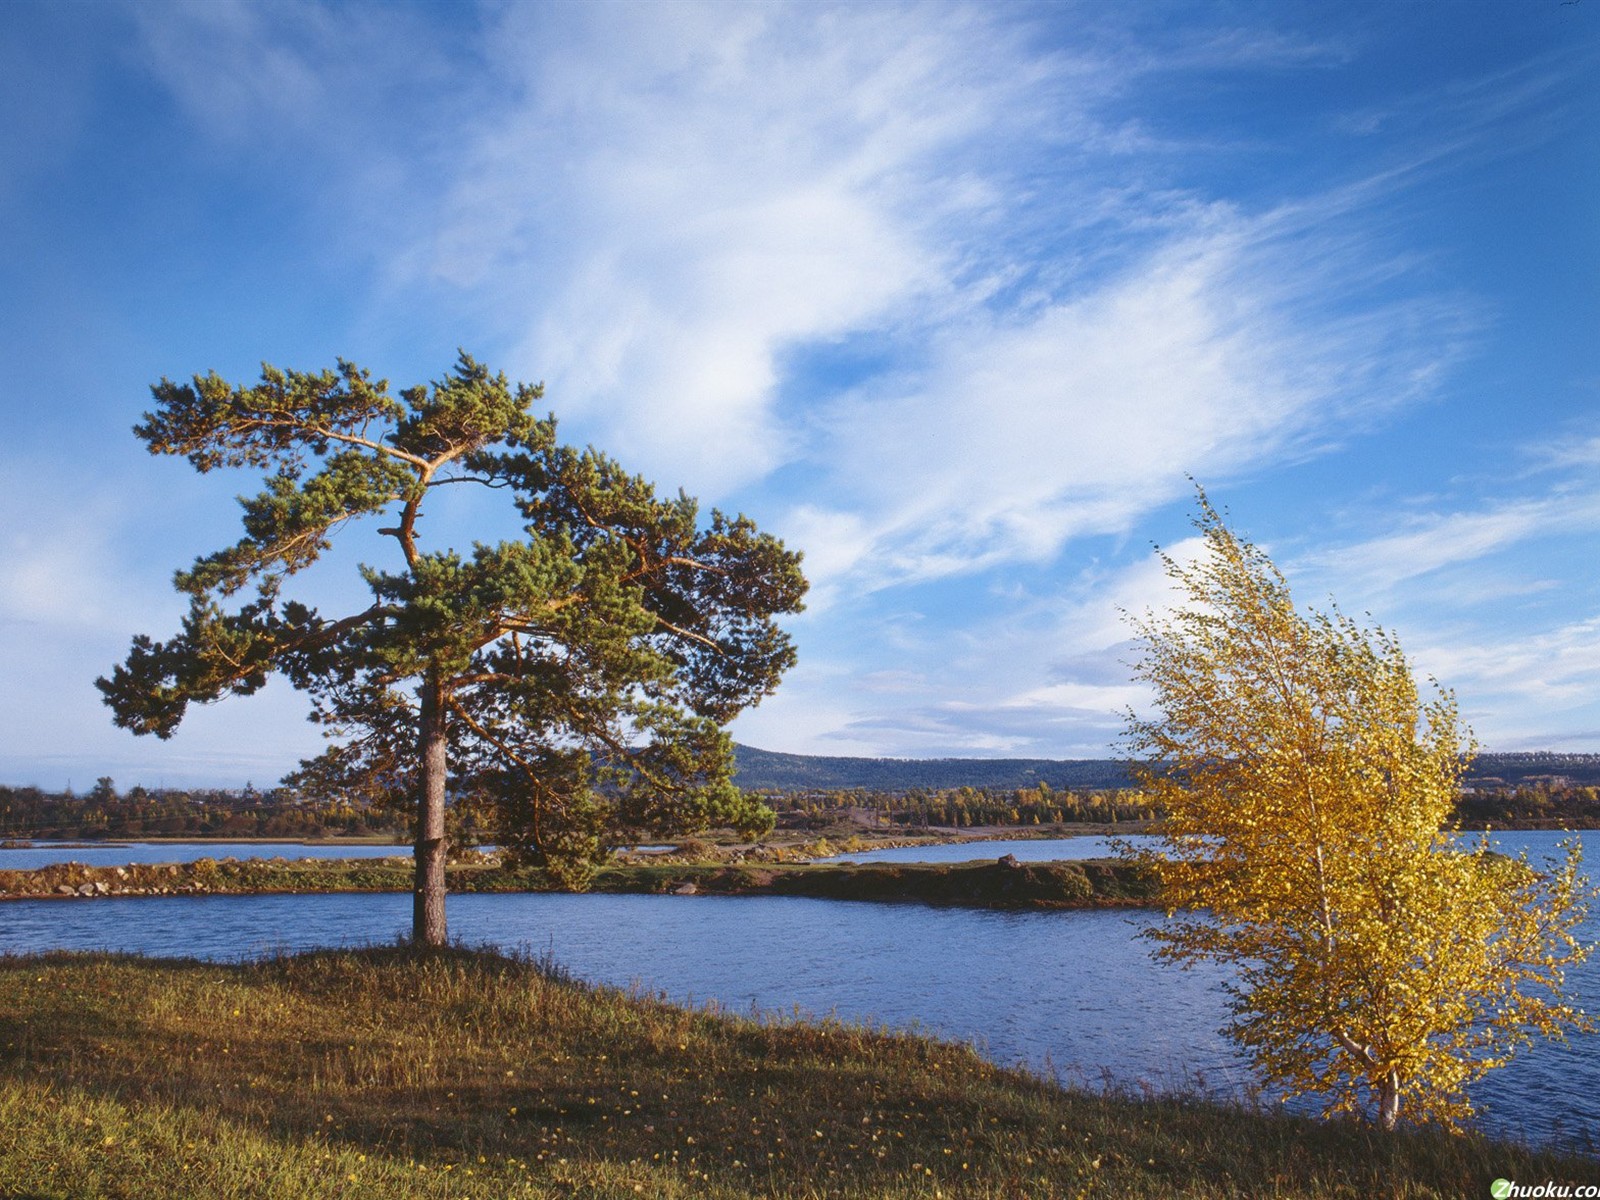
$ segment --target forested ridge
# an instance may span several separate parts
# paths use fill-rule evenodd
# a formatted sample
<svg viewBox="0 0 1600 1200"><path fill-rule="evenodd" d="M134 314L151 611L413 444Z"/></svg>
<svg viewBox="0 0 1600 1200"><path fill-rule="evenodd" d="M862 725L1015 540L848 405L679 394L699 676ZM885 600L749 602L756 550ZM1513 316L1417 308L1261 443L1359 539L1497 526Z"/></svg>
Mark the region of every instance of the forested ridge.
<svg viewBox="0 0 1600 1200"><path fill-rule="evenodd" d="M1027 827L1067 823L1110 824L1146 820L1158 815L1129 782L1124 764L1114 760L871 759L780 754L739 746L737 783L761 796L777 813L782 827L819 829L844 818L885 828L1010 826ZM309 797L289 788L119 788L104 777L85 793L0 785L0 839L123 838L232 838L409 837L407 813L346 800ZM1468 776L1455 815L1466 827L1600 828L1600 755L1524 753L1480 755ZM469 841L476 831L471 814L458 814L456 832Z"/></svg>
<svg viewBox="0 0 1600 1200"><path fill-rule="evenodd" d="M790 791L835 788L899 791L969 787L991 789L1028 788L1044 783L1055 789L1119 789L1133 786L1126 761L1115 759L1014 759L960 758L910 759L812 756L768 751L742 745L736 745L736 781L744 788L763 791ZM1543 783L1552 786L1600 786L1600 754L1523 752L1480 754L1467 773L1468 786L1496 787Z"/></svg>

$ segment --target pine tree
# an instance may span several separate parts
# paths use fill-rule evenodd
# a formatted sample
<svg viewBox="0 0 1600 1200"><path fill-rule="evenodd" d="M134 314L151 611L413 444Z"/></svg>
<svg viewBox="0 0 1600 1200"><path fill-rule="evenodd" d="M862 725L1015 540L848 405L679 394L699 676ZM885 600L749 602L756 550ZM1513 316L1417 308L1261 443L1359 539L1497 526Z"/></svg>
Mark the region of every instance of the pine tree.
<svg viewBox="0 0 1600 1200"><path fill-rule="evenodd" d="M498 840L577 886L616 842L718 824L770 829L771 813L734 788L727 720L771 691L795 654L774 617L799 610L805 587L798 556L745 518L715 513L702 525L695 502L681 493L668 499L600 453L558 445L554 418L532 414L543 388L510 384L464 354L445 379L390 395L388 385L347 361L319 374L264 368L258 385L236 386L213 374L153 386L156 406L134 430L153 454L184 455L199 472L242 467L266 472L264 491L242 501L244 537L175 576L191 605L179 633L166 643L136 636L127 660L98 682L119 727L171 738L190 704L256 692L276 673L307 693L332 745L293 778L302 787L413 807L416 817L414 938L425 945L445 942L446 802L490 813ZM388 569L361 567L371 603L332 619L285 595L290 579L322 556L339 526L385 512L398 554ZM522 518L526 537L465 551L423 546L423 505L439 488L475 485L499 490Z"/></svg>

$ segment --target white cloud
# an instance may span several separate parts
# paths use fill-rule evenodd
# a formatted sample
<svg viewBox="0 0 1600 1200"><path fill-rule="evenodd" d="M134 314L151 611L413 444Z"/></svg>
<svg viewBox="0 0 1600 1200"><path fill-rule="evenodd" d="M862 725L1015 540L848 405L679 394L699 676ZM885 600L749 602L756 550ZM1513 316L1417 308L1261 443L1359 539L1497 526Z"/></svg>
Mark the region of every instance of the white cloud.
<svg viewBox="0 0 1600 1200"><path fill-rule="evenodd" d="M93 626L106 620L113 597L93 559L96 530L78 531L91 533L87 541L40 539L36 530L20 530L5 537L2 551L7 568L0 578L0 624L24 626Z"/></svg>
<svg viewBox="0 0 1600 1200"><path fill-rule="evenodd" d="M1537 471L1552 470L1586 469L1600 466L1600 434L1570 431L1566 435L1533 447L1528 455Z"/></svg>
<svg viewBox="0 0 1600 1200"><path fill-rule="evenodd" d="M976 571L1005 561L1047 561L1074 536L1125 532L1140 518L1186 492L1186 473L1211 480L1314 453L1363 429L1373 415L1413 398L1447 350L1460 314L1452 303L1413 304L1416 337L1392 338L1389 312L1374 311L1352 319L1302 319L1340 282L1336 272L1320 268L1298 276L1287 261L1295 249L1241 218L1224 228L1172 241L1124 274L1025 315L979 318L938 331L929 367L915 377L861 389L831 408L821 464L837 464L834 490L865 512L876 546L863 546L859 528L851 534L866 585Z"/></svg>
<svg viewBox="0 0 1600 1200"><path fill-rule="evenodd" d="M1029 100L1047 65L1020 55L1006 26L967 7L670 5L508 7L490 50L514 100L481 125L462 153L430 254L407 264L495 297L511 324L523 318L513 365L547 379L559 407L627 461L715 495L760 478L794 456L804 436L805 414L780 413L783 359L791 349L897 324L949 294L968 264L957 226L993 220L996 190L985 171L992 144L1039 118Z"/></svg>
<svg viewBox="0 0 1600 1200"><path fill-rule="evenodd" d="M1462 640L1451 648L1433 647L1426 652L1428 661L1437 663L1449 672L1448 679L1459 680L1458 689L1473 685L1485 691L1541 702L1590 703L1596 695L1596 685L1600 683L1600 615L1521 637L1511 637L1489 643Z"/></svg>
<svg viewBox="0 0 1600 1200"><path fill-rule="evenodd" d="M1146 690L1132 681L1133 631L1123 614L1163 613L1177 600L1154 553L1113 569L1093 568L1045 595L1006 594L983 616L966 603L956 624L891 605L889 592L876 595L871 617L859 610L826 612L803 630L810 652L777 695L740 720L735 730L742 741L811 753L922 756L955 754L1101 757L1109 753L1122 728L1124 710L1146 705ZM1179 561L1191 561L1202 543L1192 536L1166 548ZM853 642L843 635L851 628L871 627L872 637ZM896 663L881 670L863 670L863 661Z"/></svg>
<svg viewBox="0 0 1600 1200"><path fill-rule="evenodd" d="M1433 512L1400 520L1401 528L1360 542L1309 554L1301 564L1319 577L1347 581L1364 594L1390 592L1409 581L1453 567L1482 563L1536 540L1600 530L1600 492L1578 490L1562 485L1543 495L1494 501L1477 511ZM1504 594L1508 585L1496 581L1487 594ZM1524 572L1521 582L1530 584Z"/></svg>
<svg viewBox="0 0 1600 1200"><path fill-rule="evenodd" d="M320 71L316 59L324 56L333 31L322 9L306 4L285 4L272 11L242 0L169 0L161 5L132 5L142 55L149 69L171 89L175 98L189 116L211 135L235 141L287 123L288 131L303 134L327 105L327 81L340 79L339 73Z"/></svg>
<svg viewBox="0 0 1600 1200"><path fill-rule="evenodd" d="M856 569L873 548L874 538L860 514L825 509L816 505L804 504L794 509L783 518L780 532L786 544L802 548L804 570L811 587L806 599L808 613L813 616L828 609L839 598L839 580Z"/></svg>
<svg viewBox="0 0 1600 1200"><path fill-rule="evenodd" d="M1415 650L1414 659L1419 669L1436 678L1458 696L1464 717L1483 746L1498 750L1551 747L1567 734L1596 729L1600 708L1600 614L1529 632L1518 632L1501 628L1453 628L1439 632Z"/></svg>
<svg viewBox="0 0 1600 1200"><path fill-rule="evenodd" d="M223 528L234 519L224 490L192 479L167 494L168 508L156 513L131 503L161 471L106 471L92 462L52 463L3 463L8 487L0 492L0 552L7 566L0 580L0 718L7 736L0 754L0 778L60 788L70 776L79 787L108 772L126 784L275 782L299 757L320 751L321 736L305 722L306 700L280 681L256 697L193 707L177 737L167 742L117 729L93 682L124 658L135 632L163 639L176 631L187 601L170 587L171 571L186 564L184 546L215 518ZM162 560L151 563L141 556L153 544L162 547ZM234 527L215 543L238 534Z"/></svg>
<svg viewBox="0 0 1600 1200"><path fill-rule="evenodd" d="M1023 16L962 5L681 4L508 5L481 9L478 82L441 97L384 229L394 304L423 282L448 286L499 331L513 375L547 380L552 403L575 430L651 476L717 500L797 463L832 477L793 514L827 580L855 574L858 587L959 573L1007 560L1045 561L1076 535L1121 530L1182 493L1184 471L1212 480L1305 453L1349 433L1353 421L1424 391L1454 350L1455 302L1408 296L1336 318L1340 301L1400 269L1353 233L1352 211L1395 185L1385 178L1251 215L1174 181L1174 164L1196 149L1141 129L1142 94L1185 71L1337 62L1348 51L1270 28L1187 30L1182 40L1107 28L1067 49ZM325 66L350 29L380 49L360 73L395 64L415 36L376 37L367 18L296 5L271 18L244 4L155 9L141 20L157 68L197 117L224 131L267 120L304 129L310 113L349 125L358 88ZM789 356L854 336L883 343L883 372L833 404L793 392ZM227 77L215 86L182 66L204 59Z"/></svg>
<svg viewBox="0 0 1600 1200"><path fill-rule="evenodd" d="M1499 750L1553 746L1569 735L1582 740L1600 717L1600 617L1593 616L1595 591L1589 568L1600 527L1600 493L1593 489L1580 462L1547 462L1543 491L1493 495L1476 503L1448 503L1438 496L1418 498L1433 510L1385 516L1373 537L1301 554L1287 569L1298 596L1324 589L1338 598L1347 612L1371 608L1384 626L1398 631L1418 674L1434 678L1457 695L1463 716L1484 746Z"/></svg>
<svg viewBox="0 0 1600 1200"><path fill-rule="evenodd" d="M0 494L0 555L7 566L0 574L0 626L10 638L35 639L46 634L77 637L124 627L135 615L173 607L160 601L146 579L130 579L123 571L129 563L122 546L129 520L127 495L95 478L79 464L20 463L14 460L2 466L8 485Z"/></svg>

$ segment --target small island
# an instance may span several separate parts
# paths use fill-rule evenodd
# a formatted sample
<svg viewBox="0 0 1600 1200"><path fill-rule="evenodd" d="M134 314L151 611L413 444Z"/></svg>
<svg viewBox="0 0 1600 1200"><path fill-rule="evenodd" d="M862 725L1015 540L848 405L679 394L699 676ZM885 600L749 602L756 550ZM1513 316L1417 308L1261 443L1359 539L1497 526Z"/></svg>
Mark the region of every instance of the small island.
<svg viewBox="0 0 1600 1200"><path fill-rule="evenodd" d="M713 861L680 855L631 855L598 871L589 885L594 892L732 896L781 895L846 900L1044 910L1152 904L1154 885L1136 869L1113 859L1025 864L1012 857L948 864L871 864L762 861L740 852L740 861ZM0 871L0 899L82 898L211 894L257 894L409 891L412 879L410 859L401 854L381 859L200 859L187 863L99 867L67 862L28 871ZM565 890L559 881L540 869L503 866L491 856L474 855L447 868L451 892L539 892Z"/></svg>

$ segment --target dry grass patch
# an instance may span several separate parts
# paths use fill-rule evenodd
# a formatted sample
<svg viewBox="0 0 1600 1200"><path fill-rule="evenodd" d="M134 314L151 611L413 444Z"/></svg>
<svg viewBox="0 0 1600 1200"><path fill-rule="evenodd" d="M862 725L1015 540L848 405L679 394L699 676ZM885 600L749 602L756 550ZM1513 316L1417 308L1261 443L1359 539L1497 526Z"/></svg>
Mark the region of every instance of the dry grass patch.
<svg viewBox="0 0 1600 1200"><path fill-rule="evenodd" d="M1494 1177L1600 1183L1600 1164L1466 1138L1412 1132L1389 1137L1350 1123L1326 1126L1188 1101L1142 1101L1070 1091L987 1064L965 1047L834 1023L756 1023L574 983L540 964L486 952L379 950L301 955L237 966L65 954L0 960L0 1196L17 1197L612 1197L859 1197L1484 1196Z"/></svg>

